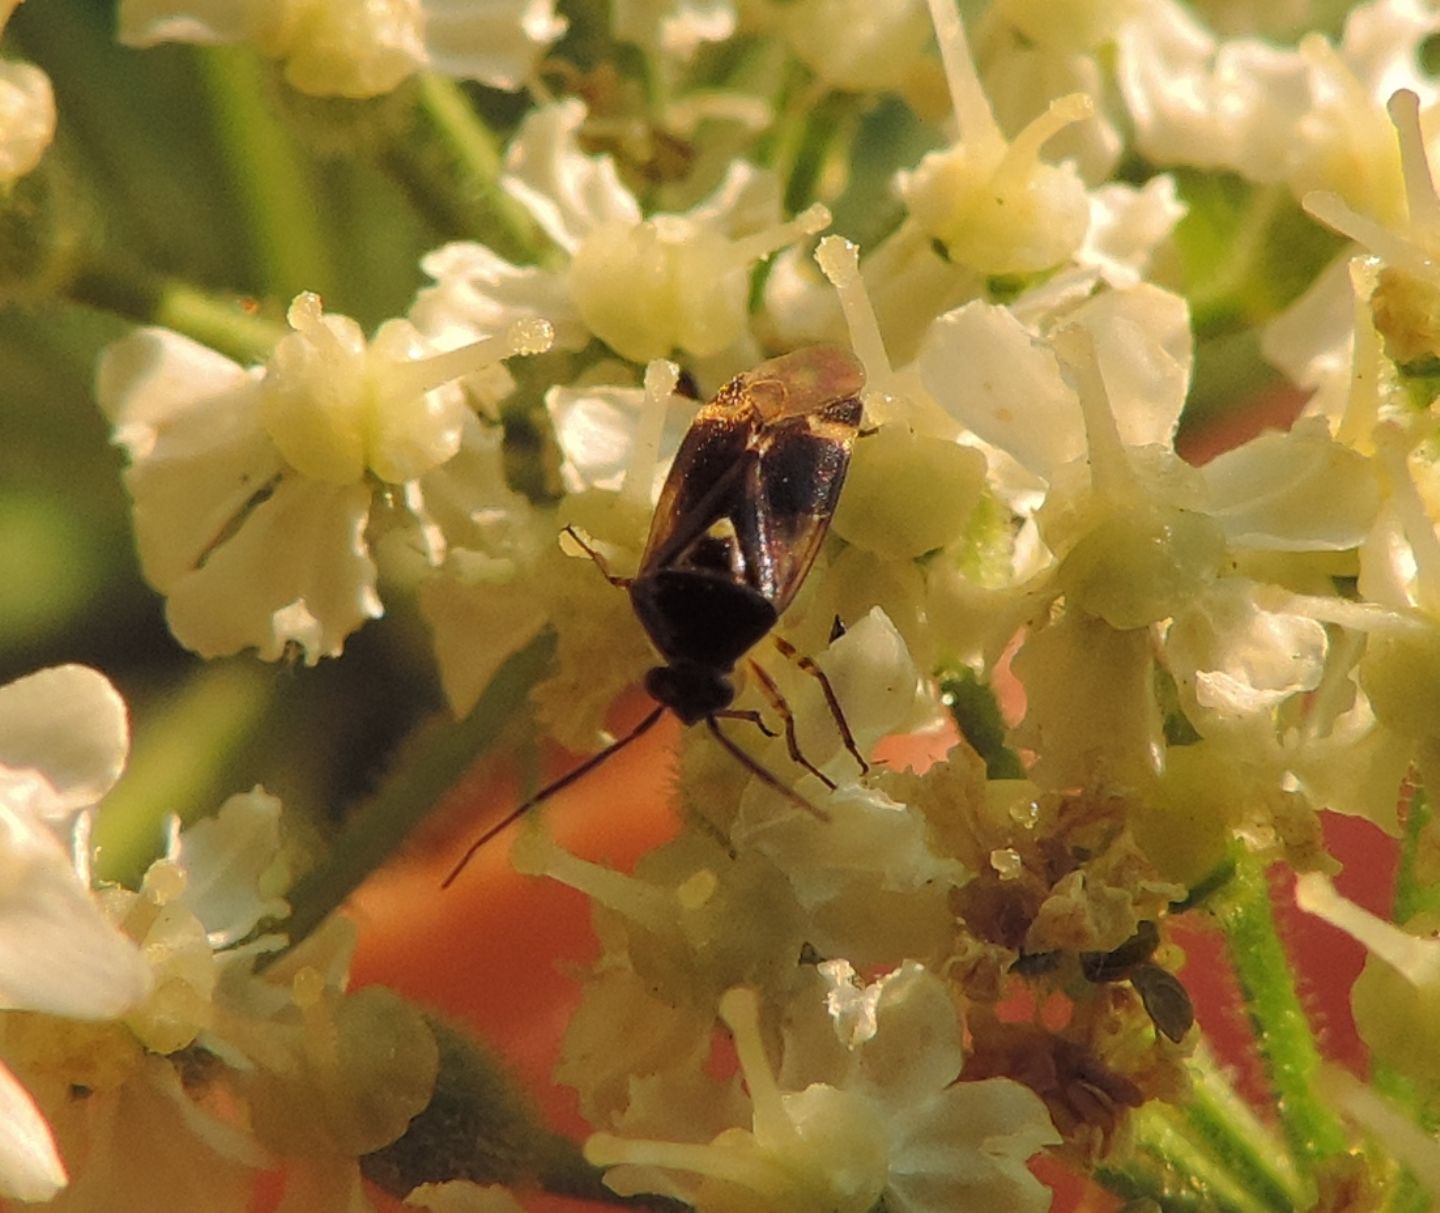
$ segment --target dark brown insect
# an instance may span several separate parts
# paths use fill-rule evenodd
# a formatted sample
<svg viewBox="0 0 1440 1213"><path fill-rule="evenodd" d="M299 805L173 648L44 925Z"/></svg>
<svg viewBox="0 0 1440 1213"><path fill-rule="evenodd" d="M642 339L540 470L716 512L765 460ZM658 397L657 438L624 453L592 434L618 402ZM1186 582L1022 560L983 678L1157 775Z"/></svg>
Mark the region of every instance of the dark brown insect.
<svg viewBox="0 0 1440 1213"><path fill-rule="evenodd" d="M1194 1023L1194 1011L1192 1002L1180 979L1150 959L1161 942L1156 922L1145 920L1138 923L1136 932L1117 948L1107 952L1084 952L1078 954L1079 969L1085 980L1095 984L1129 982L1139 996L1148 1016L1157 1029L1172 1041L1178 1043ZM1013 971L1029 976L1055 971L1061 963L1061 953L1046 952L1022 954L1012 967Z"/></svg>
<svg viewBox="0 0 1440 1213"><path fill-rule="evenodd" d="M1150 959L1160 943L1158 927L1153 921L1139 922L1135 935L1111 952L1080 954L1080 967L1085 979L1093 983L1128 981L1138 994L1147 1013L1156 1028L1172 1041L1178 1043L1194 1023L1194 1008L1188 993L1179 978Z"/></svg>
<svg viewBox="0 0 1440 1213"><path fill-rule="evenodd" d="M523 803L473 843L445 879L447 887L484 843L523 813L587 773L648 730L668 709L688 725L704 721L717 740L758 778L811 811L823 815L738 747L717 725L720 718L748 719L773 736L757 712L733 710L735 666L775 625L802 585L828 530L845 477L862 414L863 367L851 353L837 347L814 346L772 359L730 381L699 411L683 439L659 498L636 576L617 577L575 531L569 531L613 584L627 588L635 613L664 661L646 673L645 688L659 705L632 730ZM763 668L751 661L760 689L782 720L790 756L833 788L835 784L800 754L789 709ZM775 636L777 647L817 679L852 757L866 770L827 678L815 663Z"/></svg>

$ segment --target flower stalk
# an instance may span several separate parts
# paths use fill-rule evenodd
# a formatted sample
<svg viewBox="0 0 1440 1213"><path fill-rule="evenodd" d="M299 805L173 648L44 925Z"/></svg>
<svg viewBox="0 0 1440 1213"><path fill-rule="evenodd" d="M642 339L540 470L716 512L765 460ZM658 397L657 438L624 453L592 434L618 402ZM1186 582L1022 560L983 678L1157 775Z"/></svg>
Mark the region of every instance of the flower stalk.
<svg viewBox="0 0 1440 1213"><path fill-rule="evenodd" d="M1275 1111L1300 1174L1313 1178L1316 1166L1344 1151L1347 1139L1333 1110L1319 1095L1315 1081L1321 1062L1320 1052L1297 990L1275 922L1268 881L1263 869L1252 861L1241 861L1214 908L1226 937L1227 953L1243 992L1244 1006L1275 1100Z"/></svg>
<svg viewBox="0 0 1440 1213"><path fill-rule="evenodd" d="M262 277L254 284L258 293L288 297L306 289L326 294L336 287L336 271L330 242L312 201L316 186L310 162L302 155L291 131L278 122L265 100L266 68L241 51L224 47L208 50L199 61L213 123L214 134L245 218L244 232L254 245L254 259Z"/></svg>
<svg viewBox="0 0 1440 1213"><path fill-rule="evenodd" d="M457 722L435 725L420 735L371 797L353 813L344 832L332 843L323 863L304 876L290 893L291 911L289 922L291 946L299 944L345 901L373 871L387 860L416 826L448 794L509 725L545 667L552 644L542 637L513 655L499 671L469 714Z"/></svg>

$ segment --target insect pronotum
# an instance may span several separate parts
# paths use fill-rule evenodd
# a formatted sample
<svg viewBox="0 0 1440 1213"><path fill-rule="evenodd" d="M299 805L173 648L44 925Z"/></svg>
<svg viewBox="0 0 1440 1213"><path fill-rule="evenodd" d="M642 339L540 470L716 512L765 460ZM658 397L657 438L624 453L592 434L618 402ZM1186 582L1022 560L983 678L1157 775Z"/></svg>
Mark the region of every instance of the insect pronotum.
<svg viewBox="0 0 1440 1213"><path fill-rule="evenodd" d="M723 747L760 779L817 815L824 815L749 756L718 727L718 718L744 718L770 732L756 712L733 710L735 665L770 632L799 590L821 547L838 501L862 415L863 367L854 355L840 347L814 345L770 360L728 382L697 414L682 441L660 495L637 573L629 578L611 575L602 557L571 531L610 581L628 590L635 613L663 660L646 674L644 686L658 705L635 728L526 800L474 841L444 880L447 887L484 843L531 808L589 772L650 729L668 709L688 725L704 722ZM847 747L863 772L866 768L829 683L819 667L776 636L777 646L818 680ZM781 714L790 755L833 788L833 782L800 755L789 710L763 668L751 662L764 695Z"/></svg>

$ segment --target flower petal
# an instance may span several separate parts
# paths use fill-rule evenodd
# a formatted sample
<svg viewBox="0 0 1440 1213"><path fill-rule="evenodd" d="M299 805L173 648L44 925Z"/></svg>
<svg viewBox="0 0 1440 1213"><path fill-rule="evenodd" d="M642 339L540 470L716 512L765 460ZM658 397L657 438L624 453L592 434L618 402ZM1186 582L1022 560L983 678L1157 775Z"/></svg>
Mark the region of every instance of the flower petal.
<svg viewBox="0 0 1440 1213"><path fill-rule="evenodd" d="M448 702L456 716L464 716L472 709L503 662L537 635L548 623L543 602L538 600L532 580L518 573L514 562L455 548L443 574L426 580L420 587L421 612L432 631L435 656Z"/></svg>
<svg viewBox="0 0 1440 1213"><path fill-rule="evenodd" d="M1045 1146L1060 1142L1041 1099L1018 1082L998 1077L978 1082L959 1082L946 1089L936 1101L895 1118L900 1122L893 1131L901 1138L892 1152L889 1181L885 1195L886 1206L895 1213L938 1213L954 1209L1003 1209L1010 1213L1040 1213L1049 1207L1052 1194L1027 1168L1026 1161Z"/></svg>
<svg viewBox="0 0 1440 1213"><path fill-rule="evenodd" d="M1323 418L1301 421L1288 433L1269 431L1205 464L1202 473L1212 503L1209 511L1232 544L1255 549L1281 551L1340 551L1358 547L1374 526L1380 506L1380 487L1370 460L1332 439Z"/></svg>
<svg viewBox="0 0 1440 1213"><path fill-rule="evenodd" d="M204 657L225 656L254 646L264 660L279 660L292 644L300 647L308 664L340 653L346 638L366 620L379 617L383 611L375 589L377 572L364 540L371 493L366 485L328 486L291 477L251 510L237 531L212 551L204 563L171 586L167 618L175 638Z"/></svg>
<svg viewBox="0 0 1440 1213"><path fill-rule="evenodd" d="M634 457L634 438L647 406L647 396L641 388L601 386L581 389L555 387L546 393L546 405L557 440L566 458L560 471L571 494L590 488L619 490ZM693 416L693 408L674 407L680 399L672 396L656 452L655 483L649 497L653 501Z"/></svg>
<svg viewBox="0 0 1440 1213"><path fill-rule="evenodd" d="M163 592L203 563L211 549L268 490L283 466L259 422L259 389L254 377L214 351L165 329L144 329L108 347L102 355L97 375L98 403L115 426L115 441L126 448L132 462L124 477L133 502L138 550L147 581Z"/></svg>
<svg viewBox="0 0 1440 1213"><path fill-rule="evenodd" d="M121 0L118 15L118 40L126 46L146 47L169 41L212 44L240 41L247 35L249 5L231 0Z"/></svg>
<svg viewBox="0 0 1440 1213"><path fill-rule="evenodd" d="M897 1109L919 1107L949 1086L959 1074L964 1061L960 1024L952 996L944 981L916 962L908 961L878 981L874 1035L859 1045L860 1078L871 1094Z"/></svg>
<svg viewBox="0 0 1440 1213"><path fill-rule="evenodd" d="M456 240L430 252L421 259L421 269L434 280L434 285L420 290L409 314L411 321L441 349L450 349L487 336L502 334L520 319L543 319L553 325L556 349L581 350L590 338L570 298L563 276L537 266L515 266L482 244Z"/></svg>
<svg viewBox="0 0 1440 1213"><path fill-rule="evenodd" d="M0 1064L0 1195L23 1202L41 1202L50 1200L67 1182L67 1174L48 1125L29 1094L5 1065Z"/></svg>
<svg viewBox="0 0 1440 1213"><path fill-rule="evenodd" d="M498 1185L484 1186L467 1181L456 1180L442 1183L422 1184L411 1191L405 1198L405 1203L428 1210L432 1213L524 1213L523 1209L508 1190Z"/></svg>
<svg viewBox="0 0 1440 1213"><path fill-rule="evenodd" d="M280 855L280 801L257 787L253 792L231 795L214 815L192 824L181 836L177 860L187 873L186 889L179 900L203 923L212 949L226 948L249 935L263 918L279 918L288 914L288 904L276 891L288 875Z"/></svg>
<svg viewBox="0 0 1440 1213"><path fill-rule="evenodd" d="M30 64L7 62L0 64L0 182L9 184L33 170L54 138L56 119L54 93L49 77L43 70Z"/></svg>
<svg viewBox="0 0 1440 1213"><path fill-rule="evenodd" d="M576 135L587 114L584 104L571 99L533 111L525 120L510 147L501 185L528 209L543 229L566 251L574 253L589 232L604 223L637 225L643 217L638 204L619 179L613 159L607 155L588 158L580 152Z"/></svg>
<svg viewBox="0 0 1440 1213"><path fill-rule="evenodd" d="M128 715L123 699L104 675L81 665L66 665L43 670L0 687L0 788L11 772L38 772L54 794L36 808L46 816L62 816L96 804L119 778L129 749Z"/></svg>
<svg viewBox="0 0 1440 1213"><path fill-rule="evenodd" d="M1086 448L1082 415L1075 393L1063 380L1054 353L1030 333L1005 308L977 301L963 306L937 319L927 332L916 362L925 386L937 402L977 436L1014 456L1027 469L1048 480L1055 468L1080 456Z"/></svg>
<svg viewBox="0 0 1440 1213"><path fill-rule="evenodd" d="M476 80L491 87L511 91L519 89L531 74L542 53L565 33L569 22L555 13L554 0L425 0L425 42L432 69L456 78Z"/></svg>
<svg viewBox="0 0 1440 1213"><path fill-rule="evenodd" d="M86 887L81 884L63 847L50 831L8 805L0 804L0 1008L34 1010L79 1019L108 1019L120 1015L146 998L151 978L137 948L102 913Z"/></svg>

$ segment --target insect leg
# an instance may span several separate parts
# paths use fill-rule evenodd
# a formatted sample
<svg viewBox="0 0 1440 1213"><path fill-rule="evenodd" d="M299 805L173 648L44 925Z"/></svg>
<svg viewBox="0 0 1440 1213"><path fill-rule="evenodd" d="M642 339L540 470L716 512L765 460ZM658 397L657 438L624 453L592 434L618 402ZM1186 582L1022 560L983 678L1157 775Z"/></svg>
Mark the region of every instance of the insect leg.
<svg viewBox="0 0 1440 1213"><path fill-rule="evenodd" d="M585 553L597 567L602 574L612 585L622 588L628 588L633 582L633 578L616 575L611 572L607 560L593 547L584 539L573 525L566 525L563 533L567 534Z"/></svg>
<svg viewBox="0 0 1440 1213"><path fill-rule="evenodd" d="M659 705L632 730L583 762L567 773L544 787L485 831L471 844L442 881L441 889L449 888L481 847L497 834L530 810L572 784L644 734L659 720L666 710L665 705Z"/></svg>
<svg viewBox="0 0 1440 1213"><path fill-rule="evenodd" d="M868 773L870 767L859 751L832 686L827 676L814 660L808 656L801 654L778 634L772 633L772 639L782 654L817 679L846 748L856 761L862 774Z"/></svg>
<svg viewBox="0 0 1440 1213"><path fill-rule="evenodd" d="M826 822L831 820L830 814L810 802L780 780L762 766L722 732L714 715L706 718L707 726L719 742L733 757L770 788L780 793L821 821Z"/></svg>
<svg viewBox="0 0 1440 1213"><path fill-rule="evenodd" d="M759 663L752 660L746 663L757 679L762 693L775 711L782 719L787 747L792 760L815 775L833 791L838 785L809 761L800 750L796 736L794 717L787 702L773 680Z"/></svg>
<svg viewBox="0 0 1440 1213"><path fill-rule="evenodd" d="M713 714L716 718L744 720L754 725L766 736L772 738L779 736L777 732L768 726L758 711L747 709L732 709L719 710Z"/></svg>

